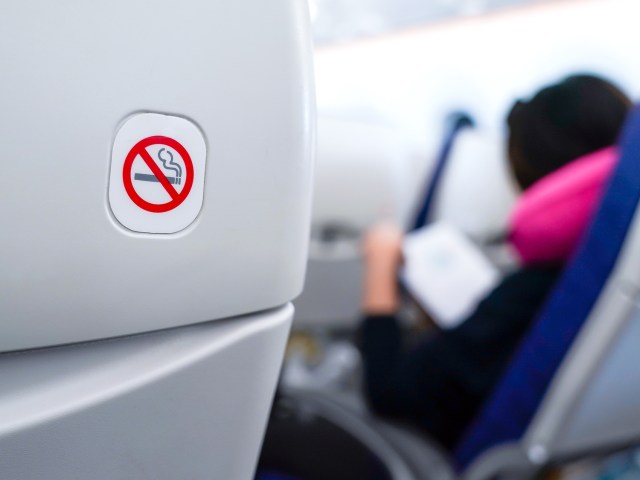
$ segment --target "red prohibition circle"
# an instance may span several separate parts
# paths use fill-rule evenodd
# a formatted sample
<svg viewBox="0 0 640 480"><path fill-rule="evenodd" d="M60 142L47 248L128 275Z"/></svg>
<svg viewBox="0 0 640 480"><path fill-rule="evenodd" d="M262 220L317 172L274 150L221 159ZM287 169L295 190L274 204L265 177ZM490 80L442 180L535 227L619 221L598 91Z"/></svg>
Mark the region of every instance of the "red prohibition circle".
<svg viewBox="0 0 640 480"><path fill-rule="evenodd" d="M174 209L184 202L188 196L193 184L194 170L191 158L187 151L179 142L172 138L164 136L151 136L143 139L133 146L125 159L123 167L123 182L126 192L134 203L139 207L147 211L155 213L163 213ZM131 179L131 172L135 158L139 155L171 197L170 201L165 203L159 204L149 202L145 200L137 193ZM172 148L182 157L186 172L186 179L183 187L181 191L177 192L173 186L166 178L158 166L150 155L146 150L147 147L159 144L164 145Z"/></svg>

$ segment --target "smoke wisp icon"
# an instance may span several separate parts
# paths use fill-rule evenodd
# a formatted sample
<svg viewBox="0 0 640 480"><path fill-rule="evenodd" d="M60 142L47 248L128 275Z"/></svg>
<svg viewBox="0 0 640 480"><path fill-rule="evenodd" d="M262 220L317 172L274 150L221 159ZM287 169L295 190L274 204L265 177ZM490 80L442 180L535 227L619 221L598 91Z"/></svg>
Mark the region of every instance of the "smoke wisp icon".
<svg viewBox="0 0 640 480"><path fill-rule="evenodd" d="M182 176L182 167L174 161L173 153L169 150L162 147L158 152L158 159L162 164L165 170L175 172L175 177L166 176L166 178L172 185L180 185ZM151 174L135 173L134 176L134 180L149 182L158 182L160 181L155 175Z"/></svg>
<svg viewBox="0 0 640 480"><path fill-rule="evenodd" d="M180 165L174 162L173 155L171 151L163 148L158 151L158 158L162 163L165 169L173 171L176 173L176 181L175 183L179 185L181 182L182 173L182 169ZM169 158L163 158L162 153L166 151Z"/></svg>

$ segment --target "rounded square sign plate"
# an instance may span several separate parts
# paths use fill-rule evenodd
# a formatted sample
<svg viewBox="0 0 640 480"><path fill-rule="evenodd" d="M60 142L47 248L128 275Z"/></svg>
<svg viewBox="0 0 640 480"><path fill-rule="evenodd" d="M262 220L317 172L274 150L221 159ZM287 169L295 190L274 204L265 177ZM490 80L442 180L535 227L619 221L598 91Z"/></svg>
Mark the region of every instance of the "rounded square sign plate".
<svg viewBox="0 0 640 480"><path fill-rule="evenodd" d="M108 198L114 216L126 228L136 232L166 234L181 231L194 221L202 208L203 202L206 156L206 145L203 135L197 126L185 118L154 113L142 113L128 118L118 131L113 143Z"/></svg>

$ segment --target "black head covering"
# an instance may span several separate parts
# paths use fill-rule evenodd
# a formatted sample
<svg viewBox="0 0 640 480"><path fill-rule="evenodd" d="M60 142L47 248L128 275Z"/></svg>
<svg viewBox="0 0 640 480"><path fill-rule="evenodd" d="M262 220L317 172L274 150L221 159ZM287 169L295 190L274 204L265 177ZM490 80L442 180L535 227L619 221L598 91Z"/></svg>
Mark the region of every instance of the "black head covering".
<svg viewBox="0 0 640 480"><path fill-rule="evenodd" d="M592 75L573 75L557 84L544 88L527 102L518 101L509 114L507 122L510 130L509 139L509 157L515 177L522 188L527 188L545 175L586 154L614 144L631 104L624 93L608 81Z"/></svg>

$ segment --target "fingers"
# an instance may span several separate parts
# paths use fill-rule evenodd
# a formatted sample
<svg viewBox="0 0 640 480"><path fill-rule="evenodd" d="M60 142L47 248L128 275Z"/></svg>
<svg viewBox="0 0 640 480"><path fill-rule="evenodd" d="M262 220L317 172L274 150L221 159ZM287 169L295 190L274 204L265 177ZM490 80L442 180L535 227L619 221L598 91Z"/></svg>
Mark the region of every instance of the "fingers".
<svg viewBox="0 0 640 480"><path fill-rule="evenodd" d="M363 312L370 314L394 314L399 304L399 295L397 285L397 270L402 260L402 248L403 234L399 227L390 223L375 225L365 236L363 240L363 253L365 262L362 304Z"/></svg>

